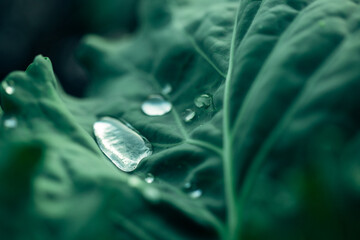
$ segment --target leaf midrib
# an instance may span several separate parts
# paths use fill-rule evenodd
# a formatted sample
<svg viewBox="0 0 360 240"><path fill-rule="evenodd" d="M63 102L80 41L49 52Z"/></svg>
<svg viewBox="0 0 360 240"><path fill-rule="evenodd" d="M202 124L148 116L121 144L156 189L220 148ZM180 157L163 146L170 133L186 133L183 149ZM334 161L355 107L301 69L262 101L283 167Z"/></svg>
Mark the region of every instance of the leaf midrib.
<svg viewBox="0 0 360 240"><path fill-rule="evenodd" d="M231 42L230 51L228 72L227 73L225 83L224 102L223 135L223 151L224 177L225 191L227 203L227 222L228 226L227 231L227 239L232 240L237 240L241 239L241 224L239 214L242 211L237 204L238 199L236 194L235 181L235 174L233 164L234 159L233 152L233 143L232 132L230 124L230 96L231 84L233 81L233 73L234 63L235 47L237 32L238 21L243 2L240 1L236 12ZM260 5L247 30L243 38L246 38L249 32L249 30L258 14L264 1L261 0Z"/></svg>

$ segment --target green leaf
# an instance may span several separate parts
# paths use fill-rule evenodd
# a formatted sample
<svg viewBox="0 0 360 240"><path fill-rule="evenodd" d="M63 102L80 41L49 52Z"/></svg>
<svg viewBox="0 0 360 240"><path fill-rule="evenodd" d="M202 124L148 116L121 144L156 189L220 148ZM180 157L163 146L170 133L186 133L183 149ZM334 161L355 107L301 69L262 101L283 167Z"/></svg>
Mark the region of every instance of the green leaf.
<svg viewBox="0 0 360 240"><path fill-rule="evenodd" d="M360 7L358 1L342 0L262 0L220 1L210 0L188 1L142 0L139 6L138 15L139 27L134 34L116 39L90 35L84 38L77 52L78 59L87 70L92 80L83 99L74 98L64 93L58 83L48 59L38 56L25 72L13 72L4 81L14 85L14 94L1 89L1 106L4 111L3 124L9 116L18 119L15 128L3 126L0 132L1 142L12 140L3 149L0 172L20 174L21 178L3 175L1 195L7 197L1 203L0 221L7 223L2 235L20 239L178 239L338 239L357 236L359 220L359 163L358 158L360 62ZM142 161L133 173L125 173L116 168L102 153L94 141L93 124L103 116L126 120L153 145L153 154ZM164 97L173 107L169 113L162 116L148 116L142 112L141 107L148 97L156 94ZM212 101L209 107L195 107L196 98L206 93ZM11 149L26 141L25 154L13 157ZM8 222L4 204L13 201L12 221ZM24 190L5 195L13 181ZM195 112L195 117L187 122L184 118L189 109ZM21 232L17 224L25 221L30 223ZM154 183L144 181L149 173L154 176ZM163 93L164 87L170 84L172 92Z"/></svg>

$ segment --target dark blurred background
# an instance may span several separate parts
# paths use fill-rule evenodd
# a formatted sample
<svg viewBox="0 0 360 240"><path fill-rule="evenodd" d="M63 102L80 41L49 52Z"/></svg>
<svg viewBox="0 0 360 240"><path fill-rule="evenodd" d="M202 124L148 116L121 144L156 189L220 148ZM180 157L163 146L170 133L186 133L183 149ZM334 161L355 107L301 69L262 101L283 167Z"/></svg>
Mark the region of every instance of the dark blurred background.
<svg viewBox="0 0 360 240"><path fill-rule="evenodd" d="M54 65L54 69L66 92L72 95L80 97L83 93L84 87L88 81L87 75L76 60L75 55L75 51L78 44L81 39L85 34L92 33L110 37L119 36L135 31L137 25L136 18L137 0L0 0L0 75L1 81L9 72L16 70L25 70L27 66L31 63L34 57L39 54L50 57Z"/></svg>

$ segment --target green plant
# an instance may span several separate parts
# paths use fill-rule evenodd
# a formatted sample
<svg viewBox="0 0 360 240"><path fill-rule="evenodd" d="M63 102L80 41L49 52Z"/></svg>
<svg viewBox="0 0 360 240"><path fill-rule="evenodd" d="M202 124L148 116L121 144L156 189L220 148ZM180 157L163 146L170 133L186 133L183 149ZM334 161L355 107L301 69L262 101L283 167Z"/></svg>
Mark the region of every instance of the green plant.
<svg viewBox="0 0 360 240"><path fill-rule="evenodd" d="M221 1L217 0L175 1L142 1L139 12L140 27L134 35L115 40L91 35L84 39L77 53L79 59L88 71L92 81L84 99L76 99L65 94L57 82L49 60L39 55L25 72L14 72L5 79L7 84L1 89L1 102L5 120L14 115L19 122L16 128L2 128L1 134L0 231L10 238L29 239L179 239L357 239L359 232L360 164L359 160L360 22L360 7L358 1L342 0L261 0ZM150 157L145 158L133 173L124 173L113 166L100 151L94 140L92 125L102 115L125 119L150 141L154 152ZM172 92L163 96L174 105L168 114L156 117L146 116L141 110L141 105L151 94L160 94L166 84L172 85ZM203 94L210 96L212 102L204 107L196 107L194 101ZM195 110L195 117L185 122L182 115L187 109ZM201 197L192 198L187 192L201 189ZM156 180L150 184L143 181L150 172ZM15 91L9 95L8 86L14 86Z"/></svg>

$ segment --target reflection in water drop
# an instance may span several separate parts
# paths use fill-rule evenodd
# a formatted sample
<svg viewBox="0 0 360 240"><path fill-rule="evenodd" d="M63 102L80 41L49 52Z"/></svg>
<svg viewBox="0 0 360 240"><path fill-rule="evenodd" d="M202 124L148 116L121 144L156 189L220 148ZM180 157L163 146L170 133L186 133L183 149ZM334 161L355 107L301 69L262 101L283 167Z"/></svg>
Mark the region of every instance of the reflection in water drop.
<svg viewBox="0 0 360 240"><path fill-rule="evenodd" d="M194 101L195 105L197 106L195 107L201 108L205 108L205 109L209 108L212 104L212 97L210 95L206 94L201 94L201 95L197 97Z"/></svg>
<svg viewBox="0 0 360 240"><path fill-rule="evenodd" d="M12 116L10 117L5 117L3 121L3 124L5 128L16 128L18 124L17 118Z"/></svg>
<svg viewBox="0 0 360 240"><path fill-rule="evenodd" d="M184 113L184 120L185 122L189 122L193 120L196 114L195 111L194 111L190 109L186 109Z"/></svg>
<svg viewBox="0 0 360 240"><path fill-rule="evenodd" d="M146 115L151 116L160 116L164 115L169 112L170 112L172 108L172 104L159 95L151 95L142 105L142 110Z"/></svg>
<svg viewBox="0 0 360 240"><path fill-rule="evenodd" d="M189 192L189 196L192 198L198 198L202 196L202 190L201 189L197 189L191 192Z"/></svg>
<svg viewBox="0 0 360 240"><path fill-rule="evenodd" d="M163 95L167 95L171 93L172 91L172 87L168 82L163 88L161 92Z"/></svg>
<svg viewBox="0 0 360 240"><path fill-rule="evenodd" d="M155 178L153 174L149 173L148 172L146 179L145 177L145 182L149 183L149 184L154 182Z"/></svg>
<svg viewBox="0 0 360 240"><path fill-rule="evenodd" d="M104 117L95 123L93 127L95 136L99 147L103 152L117 167L123 171L128 172L135 170L142 159L151 155L152 153L152 149L151 145L147 139L139 134L132 126L124 121L119 121L113 118L108 117Z"/></svg>
<svg viewBox="0 0 360 240"><path fill-rule="evenodd" d="M8 95L10 95L14 94L15 91L14 82L10 80L8 81L4 81L2 82L2 86L5 91Z"/></svg>

